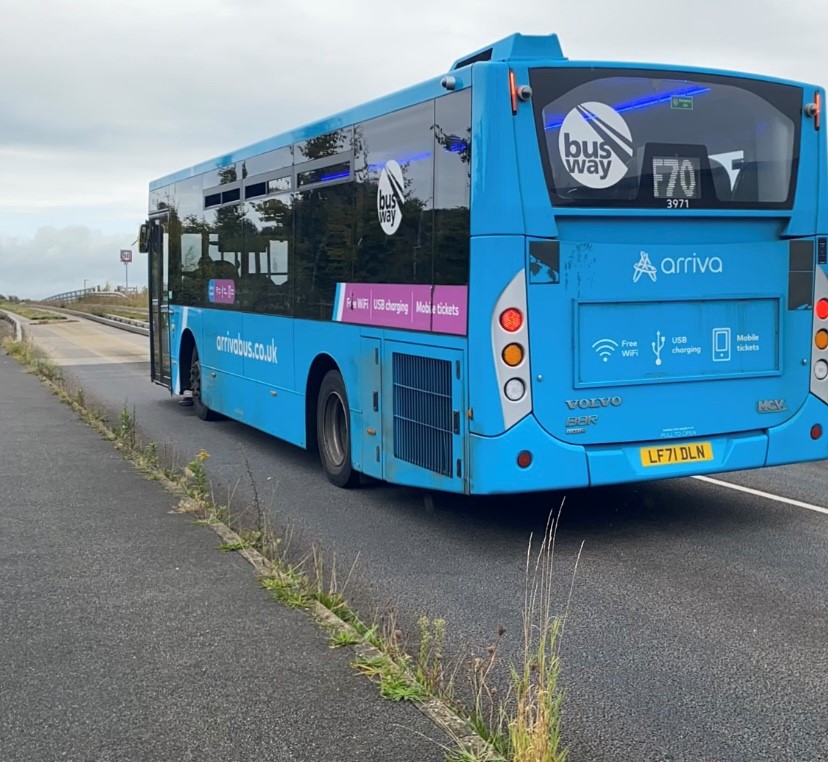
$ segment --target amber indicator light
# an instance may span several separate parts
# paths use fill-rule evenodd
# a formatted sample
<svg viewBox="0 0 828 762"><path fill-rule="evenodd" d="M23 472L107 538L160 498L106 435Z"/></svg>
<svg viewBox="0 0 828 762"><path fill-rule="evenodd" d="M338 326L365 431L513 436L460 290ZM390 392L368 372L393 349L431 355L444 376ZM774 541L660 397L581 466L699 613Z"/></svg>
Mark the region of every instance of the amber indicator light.
<svg viewBox="0 0 828 762"><path fill-rule="evenodd" d="M502 354L503 361L510 367L514 367L520 364L523 360L524 352L521 345L514 343L506 346L503 351Z"/></svg>
<svg viewBox="0 0 828 762"><path fill-rule="evenodd" d="M516 115L517 111L517 103L518 99L517 92L516 79L514 71L510 70L509 75L509 81L511 105L513 115Z"/></svg>
<svg viewBox="0 0 828 762"><path fill-rule="evenodd" d="M820 329L815 336L815 343L816 347L820 350L825 350L828 346L828 330L824 329Z"/></svg>

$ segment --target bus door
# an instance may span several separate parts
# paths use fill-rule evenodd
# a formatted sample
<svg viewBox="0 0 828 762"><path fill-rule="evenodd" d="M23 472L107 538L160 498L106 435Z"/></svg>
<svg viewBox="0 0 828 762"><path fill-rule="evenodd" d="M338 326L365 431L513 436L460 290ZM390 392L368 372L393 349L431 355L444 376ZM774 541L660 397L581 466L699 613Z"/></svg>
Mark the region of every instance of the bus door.
<svg viewBox="0 0 828 762"><path fill-rule="evenodd" d="M151 377L154 382L170 388L171 384L170 359L170 309L168 301L169 291L169 273L168 216L164 214L150 218L148 233L150 333Z"/></svg>

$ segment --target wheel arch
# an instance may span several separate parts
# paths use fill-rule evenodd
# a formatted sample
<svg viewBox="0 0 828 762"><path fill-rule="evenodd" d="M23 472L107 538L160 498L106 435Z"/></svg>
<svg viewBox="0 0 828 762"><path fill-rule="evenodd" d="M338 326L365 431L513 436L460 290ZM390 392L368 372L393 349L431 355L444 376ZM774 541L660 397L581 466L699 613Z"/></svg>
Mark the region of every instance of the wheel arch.
<svg viewBox="0 0 828 762"><path fill-rule="evenodd" d="M183 392L190 389L191 385L190 378L190 371L194 350L196 346L195 338L189 329L185 329L182 333L179 349L178 364L178 378L179 392Z"/></svg>
<svg viewBox="0 0 828 762"><path fill-rule="evenodd" d="M330 354L322 353L315 357L308 372L305 394L305 424L306 448L311 451L318 449L317 428L317 401L323 378L330 370L336 370L342 375L341 368Z"/></svg>

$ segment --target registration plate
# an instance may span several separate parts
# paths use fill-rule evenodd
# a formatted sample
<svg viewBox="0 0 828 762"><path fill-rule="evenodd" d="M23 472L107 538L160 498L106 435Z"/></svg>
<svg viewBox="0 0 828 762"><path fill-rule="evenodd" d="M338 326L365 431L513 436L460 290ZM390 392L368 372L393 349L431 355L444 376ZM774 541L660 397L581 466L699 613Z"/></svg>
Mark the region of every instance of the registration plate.
<svg viewBox="0 0 828 762"><path fill-rule="evenodd" d="M665 445L657 447L646 447L640 448L641 463L645 467L695 462L713 461L712 443L708 442L697 442L687 444Z"/></svg>

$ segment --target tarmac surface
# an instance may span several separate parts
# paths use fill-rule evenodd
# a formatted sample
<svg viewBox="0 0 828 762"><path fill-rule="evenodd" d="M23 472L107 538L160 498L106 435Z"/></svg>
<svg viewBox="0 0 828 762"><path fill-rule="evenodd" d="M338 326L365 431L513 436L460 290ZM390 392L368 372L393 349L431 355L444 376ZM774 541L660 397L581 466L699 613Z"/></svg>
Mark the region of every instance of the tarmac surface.
<svg viewBox="0 0 828 762"><path fill-rule="evenodd" d="M381 700L376 686L353 671L351 649L331 650L323 631L304 613L275 604L256 584L251 567L238 555L218 552L219 536L174 511L178 499L136 470L33 377L0 350L0 602L0 761L7 762L74 760L228 761L233 760L441 760L447 739L413 706Z"/></svg>
<svg viewBox="0 0 828 762"><path fill-rule="evenodd" d="M507 631L498 646L500 668L492 679L501 692L509 688L508 664L521 660L524 574L529 537L543 534L548 511L566 501L555 544L555 612L569 608L561 653L561 681L565 690L563 736L573 762L821 762L828 760L828 649L828 501L828 460L718 475L715 482L686 478L553 493L474 498L371 482L351 491L334 488L321 473L317 456L228 419L205 423L162 388L150 383L147 339L79 319L25 325L33 340L114 424L123 409L133 410L140 433L172 461L184 464L205 448L212 490L243 513L251 503L255 484L269 519L279 531L290 530L294 552L307 553L311 543L336 556L340 571L352 570L347 597L362 613L391 610L406 642L413 644L421 615L446 619L445 664L457 665L456 686L467 685L469 656L482 655L501 625ZM332 759L360 757L334 751ZM406 759L405 749L391 759Z"/></svg>

